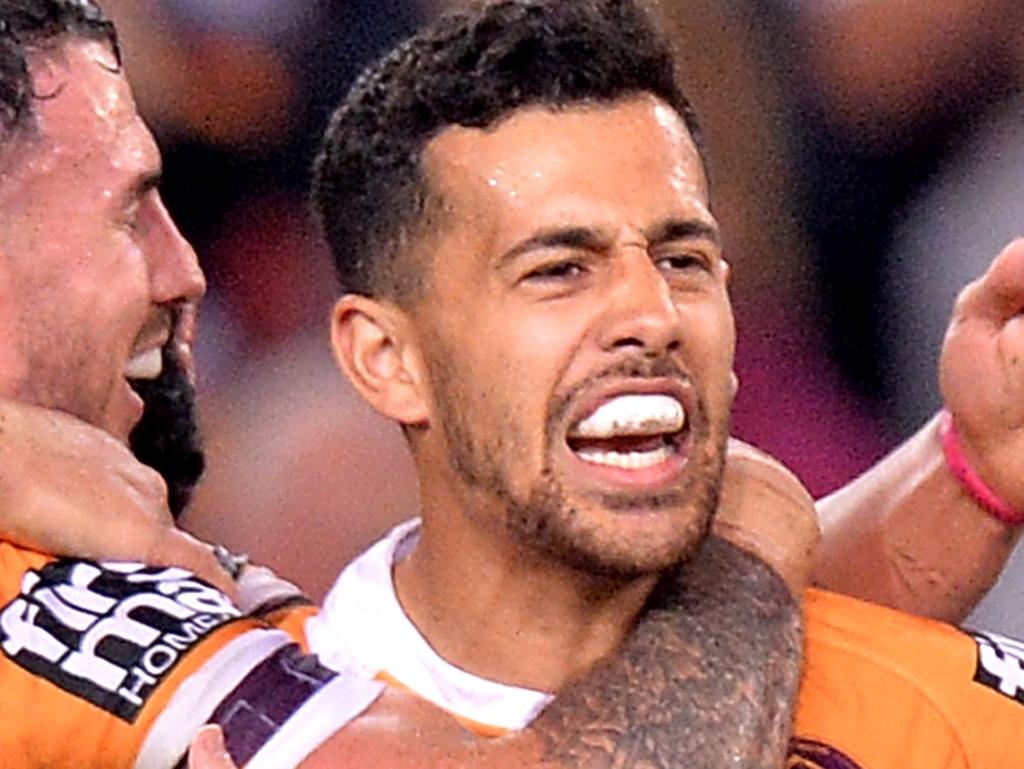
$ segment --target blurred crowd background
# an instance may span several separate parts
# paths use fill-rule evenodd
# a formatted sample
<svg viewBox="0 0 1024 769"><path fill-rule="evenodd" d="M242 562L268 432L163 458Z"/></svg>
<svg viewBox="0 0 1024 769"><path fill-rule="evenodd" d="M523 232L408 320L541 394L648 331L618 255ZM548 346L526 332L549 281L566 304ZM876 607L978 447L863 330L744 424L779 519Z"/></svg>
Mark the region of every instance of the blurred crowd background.
<svg viewBox="0 0 1024 769"><path fill-rule="evenodd" d="M742 384L734 431L789 463L817 495L835 489L891 449L937 408L936 360L957 288L981 272L1005 242L1024 231L1024 3L1006 0L664 0L655 5L677 43L684 84L705 125L716 213L723 224L739 326L738 368ZM325 329L336 286L306 202L309 171L319 133L360 67L452 2L424 0L104 0L121 31L130 80L166 154L165 200L199 253L211 284L200 324L201 403L210 457L210 472L187 525L276 567L319 597L343 563L397 521L415 513L415 484L399 431L367 412L333 366ZM975 618L975 623L1024 635L1020 562Z"/></svg>

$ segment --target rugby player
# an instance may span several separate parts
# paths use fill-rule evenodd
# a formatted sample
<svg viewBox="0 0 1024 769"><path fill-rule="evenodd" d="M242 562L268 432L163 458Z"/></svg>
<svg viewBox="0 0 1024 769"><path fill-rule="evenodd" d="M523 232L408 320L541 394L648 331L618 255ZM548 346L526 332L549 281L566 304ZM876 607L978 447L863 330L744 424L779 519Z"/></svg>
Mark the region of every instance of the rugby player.
<svg viewBox="0 0 1024 769"><path fill-rule="evenodd" d="M799 674L799 611L796 600L772 569L724 542L703 551L640 622L621 662L596 670L522 738L479 745L441 711L400 693L381 694L385 684L327 670L300 651L302 609L260 600L261 617L243 617L228 598L184 569L58 559L3 542L0 546L0 753L4 767L172 767L178 765L193 733L207 720L222 725L233 758L248 766L364 766L598 767L601 755L623 766L671 766L630 746L638 741L717 746L707 766L779 766ZM4 104L0 186L0 394L75 416L110 436L102 455L122 463L125 443L168 476L172 507L182 507L202 466L188 415L187 324L205 285L194 253L170 219L157 191L161 158L124 78L113 28L88 0L0 0L0 57ZM689 689L699 703L721 693L717 675L729 679L740 702L722 698L708 711L681 707L663 714L653 698L669 683L678 699ZM282 584L253 569L240 586L279 600ZM796 507L810 520L813 508L794 482L797 495L777 508ZM128 468L128 478L144 496L151 479ZM30 422L38 410L7 410L7 429L17 417ZM71 417L45 412L53 430ZM47 505L42 501L21 496L27 507ZM650 659L655 642L668 645Z"/></svg>
<svg viewBox="0 0 1024 769"><path fill-rule="evenodd" d="M824 534L816 582L826 588L948 621L960 621L993 584L1022 529L997 517L949 471L940 446L938 417L884 461L854 483L818 503ZM51 552L79 553L94 557L146 555L149 562L178 563L202 569L209 560L204 550L192 547L166 516L164 494L153 478L78 425L40 426L22 414L6 414L10 427L0 438L6 465L20 471L0 477L0 499L18 500L2 517L6 537ZM1015 350L1007 323L1018 307L1011 260L961 301L941 363L947 409L954 415L968 461L1009 509L1024 510L1024 429L1024 419L1015 405L1024 401L1023 385L1010 367L1001 364L1002 349ZM115 501L122 518L117 531L108 531L86 512L105 509ZM90 462L90 484L72 484L81 462ZM27 446L15 440L21 431L43 432ZM66 468L56 487L43 468ZM955 527L956 538L934 537L931 532ZM63 429L73 434L65 441L72 449L59 446Z"/></svg>
<svg viewBox="0 0 1024 769"><path fill-rule="evenodd" d="M457 431L466 428L470 430L480 430L481 426L476 424L467 425L451 425L454 420L450 413L444 413L446 411L439 397L435 381L435 388L430 387L432 376L441 380L445 371L452 371L452 368L444 369L440 373L435 369L428 373L428 369L432 367L430 357L426 355L420 356L423 351L421 347L430 350L436 355L443 358L443 355L439 355L439 351L454 352L460 355L467 353L467 349L448 350L445 348L445 338L443 334L437 333L437 338L431 338L431 334L439 330L432 327L428 324L421 326L419 323L406 323L405 321L409 319L403 317L406 313L414 314L415 312L426 312L428 318L430 310L438 310L441 311L440 319L444 319L445 302L455 302L458 305L458 301L466 301L465 293L459 297L457 291L455 297L441 295L444 301L438 302L439 297L429 293L431 280L429 278L424 279L421 286L412 285L415 290L416 288L425 288L426 289L426 295L431 300L424 304L420 301L422 297L414 297L411 304L403 304L403 302L409 302L409 296L399 296L397 298L399 301L381 301L379 298L372 295L349 295L345 300L342 300L342 303L339 306L338 316L337 316L337 323L336 323L336 330L339 341L339 347L344 348L346 344L346 332L345 329L349 327L354 319L356 326L362 323L361 318L377 322L382 316L386 321L391 313L395 313L394 317L398 318L394 327L383 329L393 335L379 340L382 341L383 344L378 350L381 353L378 362L389 365L394 362L394 354L402 351L409 357L401 360L403 366L410 365L410 362L419 365L420 378L418 380L415 377L406 381L403 384L402 377L409 373L406 369L396 369L399 381L397 382L399 396L404 391L407 394L411 393L414 396L423 400L426 403L425 407L431 418L427 422L408 421L400 418L399 420L408 425L412 434L411 440L415 446L417 441L427 441L419 446L428 446L428 454L439 455L442 458L440 464L437 464L438 456L434 456L433 469L439 471L439 476L441 476L441 480L444 480L444 468L447 465L451 467L452 472L454 472L456 475L468 469L472 469L472 461L468 467L464 462L461 462L465 457L460 458L460 462L446 462L445 451L453 451L451 441L447 441L447 430L456 429ZM727 304L723 306L719 303L724 300L724 290L715 301L710 302L706 308L711 310L710 317L714 318L717 315L718 320L729 320L729 323L717 326L713 323L699 324L702 328L687 333L692 333L696 335L696 342L698 343L697 345L697 351L699 354L696 355L692 352L687 352L687 356L694 355L692 363L696 369L693 373L700 375L699 381L693 386L700 385L709 389L707 392L701 392L702 395L710 394L712 397L709 398L712 408L709 409L709 415L702 414L698 408L694 407L694 400L689 400L687 404L691 408L684 410L684 419L691 423L700 425L700 429L705 431L702 435L700 432L695 433L692 428L686 430L690 435L696 435L699 438L699 442L696 439L694 445L700 444L703 446L704 454L700 455L701 462L691 461L689 469L685 470L683 474L689 473L690 478L700 478L703 476L702 481L705 486L718 486L713 477L716 462L721 463L721 446L716 447L716 437L719 443L724 439L724 431L721 423L723 412L727 413L727 406L728 406L729 377L728 377L728 369L729 369L728 363L729 345L716 345L716 344L702 346L700 342L716 341L721 342L722 341L728 342L731 333L731 319L728 318L728 312L727 312ZM583 103L590 99L572 98L571 90L568 93L568 96L566 97L566 103L561 105L565 108L564 114L560 112L551 115L548 110L537 108L532 111L541 115L543 119L570 118L576 119L576 122L582 121L584 123L590 122L582 118L594 118L596 114L598 117L608 117L610 121L612 117L621 117L621 115L615 115L616 111L621 108L624 109L627 105L636 108L639 103L647 99L649 108L651 105L650 99L652 98L651 95L658 92L651 88L639 86L627 92L620 92L619 94L611 94L610 98L607 93L594 93L598 106L593 108L593 110L585 109ZM683 114L685 110L676 110L677 125L674 128L661 120L665 116L671 117L670 113L674 111L668 101L662 100L663 103L655 106L654 111L660 116L656 123L659 130L664 129L666 135L671 134L674 137L675 144L670 143L666 144L664 140L666 139L665 135L658 137L656 131L651 135L642 138L662 140L661 144L657 141L650 142L652 147L659 147L664 150L667 146L671 150L662 154L665 156L660 159L665 162L679 161L679 157L673 159L673 153L678 154L681 149L686 149L687 142L689 141L689 132L685 125L679 119ZM703 190L703 182L701 181L703 172L698 159L690 144L688 149L688 156L686 152L683 152L685 162L676 170L688 171L679 175L679 180L686 180L689 185L682 202L695 209L700 208L701 202L706 215L706 192ZM682 517L690 517L698 520L698 525L692 525L692 521L689 523L687 521L666 521L667 518L671 516L657 515L652 517L659 519L659 521L656 521L657 525L666 524L667 527L662 529L663 532L673 530L676 523L684 524L672 532L677 544L684 545L683 550L688 543L681 540L699 538L702 527L699 522L700 519L706 516L710 508L709 504L688 504L688 509L683 511L687 514ZM523 116L514 114L519 110L529 113L531 103L520 104L509 109L509 112L513 113L504 126L493 127L490 133L500 135L503 128L507 128L509 124L518 124L518 118ZM652 297L656 299L657 291L645 292L639 292L635 297L631 291L622 293L628 302L636 301L638 308L643 309L644 303L651 301ZM649 329L646 330L641 329L643 333L637 332L636 339L631 336L628 344L622 345L621 349L628 352L631 349L642 348L649 343L644 341L644 335L649 332ZM479 26L477 29L486 28L493 32L508 28L515 30L516 27L514 24L494 24L494 17L482 20L490 23ZM642 112L624 118L628 126L640 131L640 127L645 127ZM438 264L444 264L435 249L426 250L430 257L427 261L429 266L429 271L428 271L429 272L429 271L435 271L439 269ZM601 567L599 577L606 581L610 576L612 585L603 584L609 589L609 594L618 592L616 590L610 590L618 587L615 583L615 577L623 577L622 573L609 575L604 567ZM571 241L537 243L534 246L557 248L557 247L579 247L580 243L578 241ZM634 595L629 596L635 605L637 601L637 595L635 593L644 593L646 588L649 588L652 581L649 574L641 581L647 583L646 588L644 585L640 585L640 588L635 587L635 582L634 582L634 588L633 588ZM671 399L673 393L653 393L645 389L646 384L641 385L642 392L632 393L641 396L641 399L646 398L649 404L651 400L651 396L657 396L657 395L664 395ZM474 404L474 397L476 398L475 406L481 408L479 391L469 395L462 393L463 396L459 400L460 403ZM723 269L717 267L715 271L709 271L706 268L710 266L710 262L705 262L705 269L707 274L716 273L714 285L710 287L717 291L722 287L719 284ZM712 221L707 219L697 223L705 225L699 237L707 238L715 231ZM554 572L558 569L549 568L552 565L543 559L530 558L530 560L538 565L538 571L542 573L546 570ZM642 33L644 31L644 25L631 27L627 24L625 27L620 24L617 24L617 28L625 32L626 37L629 37L629 34L638 30ZM676 388L676 399L679 404L691 397L680 391L687 388L689 385L684 385ZM410 405L408 401L403 405L400 398L398 403L391 402L391 405L378 403L379 406L382 406L382 410L386 412L393 406L404 408ZM584 180L588 178L588 169L590 166L577 167L575 177ZM486 227L487 219L485 216L471 217L465 221L456 216L456 222L465 222L477 221L477 222L483 222ZM540 555L550 555L548 552L549 548L546 546L537 549L540 552L530 552L528 549L526 555L537 556ZM424 523L424 540L418 547L414 554L423 552L426 544L426 532L428 531L428 524ZM533 692L534 695L541 695L540 697L532 697L532 704L536 705L538 702L546 702L547 698L542 692ZM677 345L675 348L672 348L671 340L666 346L675 350L682 357L683 351L690 343ZM441 214L441 220L444 221L446 212L443 208L439 211L428 208L424 213L427 214ZM518 423L515 420L509 420L508 424L501 425L509 427L514 438ZM533 13L535 18L551 10L537 5ZM624 514L622 521L611 520L611 521L605 520L605 524L611 523L612 526L625 522L627 525L629 516ZM601 531L597 531L597 544L608 545L608 537L602 539ZM678 371L660 375L662 379L671 379L673 376L679 381ZM636 21L630 17L631 12L628 6L624 6L625 22ZM623 152L637 152L637 143L621 148ZM595 656L602 656L594 651L594 644L592 642L586 653L593 659ZM453 35L453 46L466 42L464 37L460 39L458 34ZM372 323L369 326L364 326L364 331L369 331L372 338L373 334L380 330L375 328ZM581 572L580 576L588 579L586 569L579 569L580 563L572 567L576 569L576 572ZM390 386L396 382L389 383L385 382L385 389L391 390L391 395L385 393L382 397L389 398L395 393ZM639 320L636 320L640 327L648 325L644 320L644 312L639 313ZM373 305L390 305L390 307L383 308L389 311L380 315L375 314L382 311ZM464 381L456 384L474 385L473 377L466 377ZM586 667L587 659L571 661L580 667ZM450 132L447 127L435 140L443 143L444 134ZM624 323L626 320L633 320L632 313L621 313ZM613 134L616 138L629 135L628 131L618 131ZM650 376L643 376L633 373L632 378L636 379L654 379ZM602 436L602 435L597 436L582 436L584 439L593 437L599 442L608 436ZM544 99L538 99L532 104L541 106L548 104ZM711 249L712 257L708 257L711 261L720 264L715 257L717 257L715 250ZM544 281L549 279L561 279L558 274L544 276ZM648 198L636 204L639 206L638 210L642 209L645 203L650 203ZM676 255L670 254L668 257L665 258L671 263L676 261ZM536 532L538 527L525 527L528 530L520 533ZM828 608L828 601L818 600L816 603L819 606L823 605ZM686 256L683 260L688 265L687 269L694 266L693 263L688 262L689 256ZM427 331L422 339L416 337L425 327ZM655 47L655 58L662 57L662 52ZM511 8L515 11L516 4L503 4L506 9ZM498 691L501 697L506 697L510 694L500 689ZM607 639L596 638L598 647L602 643L605 643ZM527 42L527 44L536 42L536 40L531 40L527 34L524 38ZM623 539L627 549L632 544L627 538ZM619 376L630 378L628 373L625 372L618 372ZM684 238L684 242L687 242L688 244L690 241L686 239L698 233L691 232L689 235L687 235L687 238ZM591 464L602 464L601 459L607 459L607 458L591 457L600 460ZM412 240L419 246L423 245L417 237ZM347 360L343 351L339 353L344 363ZM572 275L577 275L575 266L570 269ZM509 570L509 575L516 575L516 569ZM435 50L440 51L445 47L441 45L435 47ZM637 247L636 243L628 244L629 249ZM451 29L458 31L457 24L453 23ZM500 395L500 388L494 388L493 392ZM559 568L566 566L562 563L556 563L555 566ZM623 21L623 18L617 17L613 19L615 22ZM467 151L467 156L474 156L475 157L476 153ZM701 338L702 333L710 334L706 339ZM488 505L481 505L481 512L487 509ZM970 700L973 707L978 704L969 698L964 701ZM478 720L471 715L467 717L470 721ZM374 373L371 369L365 369L363 373ZM625 168L632 168L628 162L622 166ZM601 173L595 173L595 178L601 179ZM640 594L640 601L639 602L642 604L645 596ZM519 523L526 523L527 524L532 523L527 519ZM647 129L651 128L650 121L647 120ZM430 556L420 556L418 560L422 560ZM955 637L962 641L967 639L960 636ZM582 564L592 569L593 564ZM643 33L639 36L641 39L647 39ZM426 228L427 234L438 234L430 232L429 228ZM509 414L516 414L517 412L510 409ZM373 400L372 388L368 391ZM718 421L705 417L714 416ZM577 127L585 135L585 129ZM584 251L588 247L586 243L583 244ZM496 455L504 459L508 457L501 457L500 451ZM610 635L615 637L616 633L613 630ZM656 179L659 176L657 173L652 174ZM629 404L636 408L636 402ZM702 485L696 482L690 486L696 485L696 486ZM617 639L611 639L614 646ZM982 699L982 705L989 701ZM664 747L664 750L671 750L671 747ZM655 362L644 365L654 366ZM438 306L432 308L430 305L432 303ZM458 629L458 623L453 624L456 629ZM554 660L556 668L559 660ZM357 365L352 369L354 371L360 366ZM677 420L678 416L671 417L673 420ZM669 448L682 448L680 445ZM450 128L457 133L460 132L454 128ZM679 267L679 264L672 268L674 270ZM602 42L608 42L607 36ZM408 343L411 334L412 343ZM673 411L674 414L678 415L678 410ZM626 442L629 442L630 436L627 436ZM708 241L704 241L705 246L708 246ZM348 360L349 365L353 365L351 360ZM684 361L691 366L691 361ZM523 381L530 381L528 376ZM493 477L485 480L494 481ZM327 222L329 230L330 229L330 221ZM478 540L483 539L479 536L475 537ZM432 635L431 633L427 633L429 639ZM534 210L545 210L543 207ZM451 479L451 474L448 475L448 481ZM451 671L445 671L446 674L451 674ZM554 37L557 40L558 38L557 32ZM692 454L691 457L698 456L698 454ZM493 513L494 505L490 505ZM441 442L438 449L437 441ZM688 169L681 167L689 165ZM453 253L459 253L456 248ZM662 401L662 407L667 405ZM621 610L622 607L612 607ZM484 35L484 42L486 42L486 35ZM571 80L571 76L567 76L567 79ZM434 141L434 137L430 137L431 141ZM431 182L435 181L431 175ZM446 241L445 245L452 245ZM612 50L615 51L615 46L612 46ZM622 99L613 97L622 96ZM425 221L434 221L426 218ZM398 346L395 346L395 343L401 343ZM488 394L491 394L491 389L488 390ZM329 615L325 620L331 619ZM581 146L586 147L586 142ZM422 315L417 320L422 320ZM444 680L440 679L443 686ZM558 29L557 25L554 25L555 29ZM556 123L556 127L562 127ZM619 128L624 128L625 126L618 126ZM629 250L629 253L634 253L632 250ZM389 300L396 297L388 297ZM444 358L445 362L451 362ZM386 610L389 607L384 604ZM500 602L497 605L501 609ZM530 675L527 671L524 675ZM670 159L667 161L665 160L665 157ZM632 98L625 98L626 95ZM657 98L654 99L654 102L657 102ZM457 320L458 313L455 313ZM723 378L723 371L726 373ZM670 382L669 389L672 389ZM514 17L512 21L517 21ZM549 19L544 19L546 23ZM516 51L511 51L513 55ZM470 168L471 164L466 164ZM518 189L514 190L518 194ZM618 259L618 254L614 255ZM609 264L613 260L609 259ZM431 402L434 398L436 402ZM660 418L664 419L664 414ZM478 554L481 551L478 549L477 552ZM592 596L594 591L590 591ZM365 673L365 671L360 671L360 673ZM445 232L446 237L449 233ZM503 433L502 438L506 437ZM575 43L579 41L572 40ZM621 157L617 157L619 160L621 160ZM594 161L595 158L589 158ZM643 163L640 163L640 166L643 166ZM617 250L617 247L611 250ZM417 266L415 263L413 263L413 266ZM361 365L367 362L363 361ZM703 419L703 422L697 421ZM658 303L655 301L654 306ZM604 137L606 141L608 137ZM711 242L714 238L710 238ZM659 264L662 260L658 260ZM431 427L435 429L431 431ZM556 593L552 593L553 597ZM386 671L378 671L378 672L386 672ZM472 131L467 131L472 134ZM705 321L709 318L704 318ZM660 319L663 322L664 318ZM501 352L506 352L502 349ZM998 724L999 722L993 719ZM646 356L644 357L644 360L646 360ZM987 693L987 692L980 692L980 693ZM526 29L529 32L529 28ZM536 28L534 28L534 31L536 31ZM534 117L536 117L536 114L534 114ZM612 185L606 185L606 186L612 186ZM654 193L651 193L651 195L654 195ZM450 224L450 220L447 221ZM416 233L416 234L422 234L422 233ZM648 286L648 288L651 288L651 286ZM451 320L451 318L448 318L448 320ZM472 348L472 345L470 345L470 348ZM645 452L639 452L639 453L645 453ZM473 459L473 457L470 457L470 459ZM523 552L523 551L517 551L517 552ZM417 560L417 559L411 559L411 560ZM441 566L444 566L444 564L441 564ZM618 593L618 595L621 595L621 593Z"/></svg>
<svg viewBox="0 0 1024 769"><path fill-rule="evenodd" d="M695 551L709 528L725 458L733 382L734 329L719 229L713 214L693 114L678 85L669 48L636 4L622 0L569 3L523 0L488 3L438 22L401 45L364 73L329 125L315 172L314 197L345 293L334 309L332 336L337 359L353 385L374 408L403 427L417 468L422 516L399 526L345 569L306 630L311 647L329 667L412 690L482 734L509 733L526 726L562 688L620 647L662 573ZM810 591L806 605L808 645L793 760L863 767L998 767L1024 747L1024 679L1020 644L939 624L822 591ZM990 331L999 317L1011 330L1001 341L1020 350L1011 319L1021 307L1021 286L972 313ZM995 264L989 290L1022 270L1019 246ZM1014 365L995 357L991 371L1005 383ZM946 395L958 404L964 395L947 376ZM963 319L957 317L950 339L954 349ZM1001 404L1005 391L983 388ZM951 443L950 460L965 468Z"/></svg>

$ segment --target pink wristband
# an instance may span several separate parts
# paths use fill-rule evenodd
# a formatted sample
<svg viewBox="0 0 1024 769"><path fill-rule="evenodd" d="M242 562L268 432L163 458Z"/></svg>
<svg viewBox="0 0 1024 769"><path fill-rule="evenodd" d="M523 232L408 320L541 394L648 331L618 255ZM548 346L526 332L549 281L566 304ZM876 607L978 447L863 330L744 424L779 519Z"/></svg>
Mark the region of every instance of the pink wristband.
<svg viewBox="0 0 1024 769"><path fill-rule="evenodd" d="M969 463L964 453L958 432L951 414L944 410L940 416L940 438L947 465L964 489L976 503L1000 521L1009 525L1024 525L1024 514L1015 510L995 493L984 481Z"/></svg>

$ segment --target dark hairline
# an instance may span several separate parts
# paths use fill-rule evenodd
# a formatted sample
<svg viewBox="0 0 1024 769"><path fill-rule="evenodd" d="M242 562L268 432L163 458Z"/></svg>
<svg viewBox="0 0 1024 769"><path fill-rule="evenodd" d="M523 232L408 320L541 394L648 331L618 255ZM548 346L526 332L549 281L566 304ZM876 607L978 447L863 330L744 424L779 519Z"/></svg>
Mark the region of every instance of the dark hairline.
<svg viewBox="0 0 1024 769"><path fill-rule="evenodd" d="M609 100L584 99L561 103L539 100L535 102L521 104L499 115L485 126L468 126L455 123L441 126L437 132L427 140L416 158L422 204L419 216L408 222L406 228L408 239L413 240L426 233L421 225L428 223L423 218L428 209L436 210L445 208L442 194L434 188L424 160L432 144L450 130L457 129L477 130L486 133L491 133L500 129L505 123L523 113L532 110L542 110L554 114L576 110L613 110L632 102L647 98L653 99L660 105L670 109L677 118L698 159L705 189L710 199L710 184L706 157L698 138L694 136L685 115L653 91L638 90L620 94ZM400 302L414 300L417 296L399 291L396 296L390 297ZM346 291L345 293L373 298L381 292ZM404 255L396 254L396 261L401 262Z"/></svg>
<svg viewBox="0 0 1024 769"><path fill-rule="evenodd" d="M35 92L32 82L31 61L32 57L52 55L75 41L95 41L106 45L116 61L114 72L123 72L123 56L116 28L99 6L91 1L61 5L49 21L37 20L35 25L12 24L6 16L0 18L0 36L15 57L13 63L20 66L20 71L5 71L4 77L18 78L28 87L22 97L3 102L3 113L0 117L0 154L6 154L5 149L12 139L25 134L35 123L35 102L51 98L57 94L42 95ZM12 15L16 20L18 11L11 8ZM5 93L5 98L13 96Z"/></svg>
<svg viewBox="0 0 1024 769"><path fill-rule="evenodd" d="M0 178L9 170L8 163L19 148L24 147L24 142L31 142L39 138L36 103L52 101L63 92L65 83L50 93L40 94L33 89L25 109L19 113L15 121L7 126L0 126ZM51 58L61 56L68 46L83 43L96 42L106 47L115 57L115 65L110 67L101 62L96 62L97 66L113 74L124 75L124 70L119 48L114 40L96 35L84 34L76 30L70 30L26 45L24 49L30 84L34 80L33 63L37 57Z"/></svg>
<svg viewBox="0 0 1024 769"><path fill-rule="evenodd" d="M437 196L425 174L423 155L430 143L447 129L459 127L493 130L521 110L538 108L556 111L581 107L601 108L649 94L674 111L683 123L699 157L704 179L708 180L708 165L697 116L679 84L672 47L653 19L635 0L580 0L580 12L558 0L496 0L475 9L440 18L439 22L399 45L360 76L330 122L314 168L313 198L344 292L368 296L393 295L399 258L422 225L432 196ZM564 77L534 69L521 89L508 78L517 56L533 56L532 46L554 63L570 61ZM453 85L455 73L469 74L477 69L500 91L479 90L469 82L463 96ZM389 114L411 127L394 133L381 118ZM519 28L495 24L504 17L523 22L525 33L502 31ZM590 46L596 57L571 60L573 45L584 51ZM622 43L600 48L602 37L617 34ZM613 31L607 24L620 19L624 25ZM367 206L372 201L388 202L387 208ZM390 221L385 211L396 210ZM425 70L427 81L418 80Z"/></svg>

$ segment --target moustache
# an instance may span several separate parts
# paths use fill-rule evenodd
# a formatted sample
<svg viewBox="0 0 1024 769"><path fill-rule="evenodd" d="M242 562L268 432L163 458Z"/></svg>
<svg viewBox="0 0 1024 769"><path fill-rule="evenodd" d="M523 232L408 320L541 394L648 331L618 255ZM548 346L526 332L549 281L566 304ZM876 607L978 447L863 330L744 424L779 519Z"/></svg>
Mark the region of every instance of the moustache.
<svg viewBox="0 0 1024 769"><path fill-rule="evenodd" d="M574 385L567 392L556 395L550 407L547 421L549 428L561 422L575 400L582 393L609 379L669 379L685 385L691 383L692 379L687 371L672 358L665 356L652 357L648 356L637 356L621 360L587 377ZM698 410L704 413L703 400L698 392Z"/></svg>

